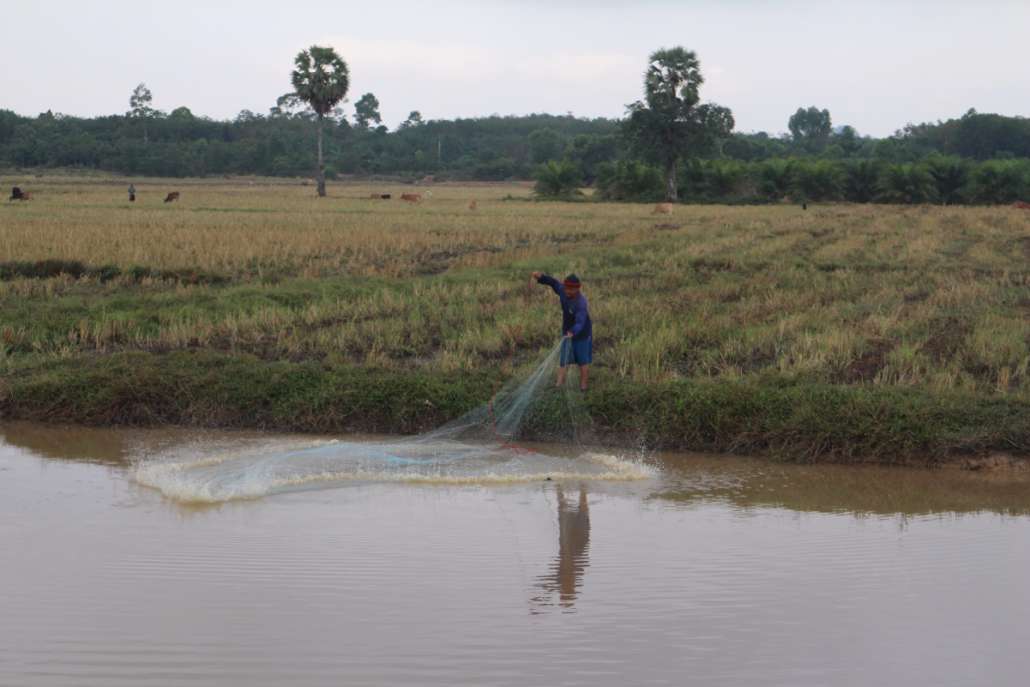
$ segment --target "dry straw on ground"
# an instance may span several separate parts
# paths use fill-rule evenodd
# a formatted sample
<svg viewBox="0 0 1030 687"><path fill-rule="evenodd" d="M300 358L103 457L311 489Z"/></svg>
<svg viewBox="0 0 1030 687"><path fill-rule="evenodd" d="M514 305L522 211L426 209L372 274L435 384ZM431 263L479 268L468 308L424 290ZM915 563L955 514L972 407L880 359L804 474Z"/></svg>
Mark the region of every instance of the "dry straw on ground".
<svg viewBox="0 0 1030 687"><path fill-rule="evenodd" d="M465 370L516 363L557 337L557 311L547 291L526 286L531 268L582 274L595 318L598 368L640 383L692 377L739 379L769 373L846 384L912 386L1030 397L1030 213L1008 208L841 206L676 207L674 222L658 223L650 205L529 202L526 187L435 185L420 205L396 200L409 186L338 185L320 201L311 187L257 182L137 182L137 203L129 205L120 186L56 181L34 185L34 201L0 208L0 262L60 260L119 267L120 277L11 278L0 282L0 364L11 368L23 356L63 356L128 349L210 348L278 358L413 369ZM220 285L127 273L134 267L179 274L204 273L229 279ZM183 192L178 204L161 203L171 189ZM371 199L372 193L391 193L392 200Z"/></svg>

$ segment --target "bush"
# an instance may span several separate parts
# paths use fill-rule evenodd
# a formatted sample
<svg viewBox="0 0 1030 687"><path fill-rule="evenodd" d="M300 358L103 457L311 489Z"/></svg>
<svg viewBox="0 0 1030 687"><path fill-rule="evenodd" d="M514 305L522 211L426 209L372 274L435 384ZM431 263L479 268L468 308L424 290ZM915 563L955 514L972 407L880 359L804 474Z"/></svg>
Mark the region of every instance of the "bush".
<svg viewBox="0 0 1030 687"><path fill-rule="evenodd" d="M927 160L927 170L933 180L937 199L943 204L949 205L963 202L967 190L966 188L969 181L969 167L965 162L957 158L934 156Z"/></svg>
<svg viewBox="0 0 1030 687"><path fill-rule="evenodd" d="M764 162L757 167L757 192L763 200L775 202L781 201L789 196L794 183L795 164L788 160L777 159Z"/></svg>
<svg viewBox="0 0 1030 687"><path fill-rule="evenodd" d="M826 161L809 162L798 163L794 170L792 187L795 195L799 200L816 201L832 201L841 199L844 179L840 164Z"/></svg>
<svg viewBox="0 0 1030 687"><path fill-rule="evenodd" d="M881 177L879 185L880 189L878 199L885 202L894 203L914 204L932 202L935 198L935 186L933 178L924 166L917 164L894 164L887 167Z"/></svg>
<svg viewBox="0 0 1030 687"><path fill-rule="evenodd" d="M1030 196L1030 173L1025 162L1013 161L988 161L979 165L972 174L970 199L977 203L990 204L1006 204Z"/></svg>
<svg viewBox="0 0 1030 687"><path fill-rule="evenodd" d="M599 166L596 181L597 194L602 200L625 201L641 201L648 202L659 201L664 198L664 182L661 170L638 161L621 160L615 163L606 163Z"/></svg>
<svg viewBox="0 0 1030 687"><path fill-rule="evenodd" d="M844 176L842 192L845 200L858 203L869 203L876 197L879 190L879 180L882 173L882 164L875 161L863 160L846 165L843 172Z"/></svg>
<svg viewBox="0 0 1030 687"><path fill-rule="evenodd" d="M569 160L555 161L551 160L541 165L537 169L535 174L536 184L534 190L538 196L549 198L567 198L579 193L579 188L582 183L582 177L578 167Z"/></svg>
<svg viewBox="0 0 1030 687"><path fill-rule="evenodd" d="M688 166L688 172L681 177L688 183L681 190L683 197L689 199L716 202L738 202L754 197L754 193L748 191L748 180L747 167L740 162L729 160L714 160Z"/></svg>

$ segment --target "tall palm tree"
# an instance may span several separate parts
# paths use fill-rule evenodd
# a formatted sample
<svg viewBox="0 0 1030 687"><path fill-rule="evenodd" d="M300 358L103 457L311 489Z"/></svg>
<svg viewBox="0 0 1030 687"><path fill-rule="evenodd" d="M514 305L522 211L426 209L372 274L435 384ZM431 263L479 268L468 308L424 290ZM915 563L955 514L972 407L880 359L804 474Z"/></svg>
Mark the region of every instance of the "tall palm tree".
<svg viewBox="0 0 1030 687"><path fill-rule="evenodd" d="M735 123L729 109L710 103L700 104L699 91L703 79L696 54L681 47L656 51L651 56L644 77L645 100L627 105L628 117L624 125L624 131L633 147L643 155L664 168L667 201L678 200L677 166L682 158L702 154L731 132Z"/></svg>
<svg viewBox="0 0 1030 687"><path fill-rule="evenodd" d="M295 59L295 69L292 73L291 80L296 96L310 106L317 116L317 160L318 164L317 183L319 197L325 197L325 169L323 153L323 120L345 96L349 87L349 73L347 65L332 47L313 46L308 50L300 52Z"/></svg>

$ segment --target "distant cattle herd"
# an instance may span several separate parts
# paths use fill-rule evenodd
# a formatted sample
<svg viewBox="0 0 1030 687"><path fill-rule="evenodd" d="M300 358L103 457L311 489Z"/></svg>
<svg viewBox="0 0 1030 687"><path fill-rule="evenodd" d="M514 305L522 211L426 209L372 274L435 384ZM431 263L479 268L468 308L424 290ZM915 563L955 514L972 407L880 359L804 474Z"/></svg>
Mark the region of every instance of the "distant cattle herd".
<svg viewBox="0 0 1030 687"><path fill-rule="evenodd" d="M32 194L15 185L12 189L9 201L28 201L32 199ZM655 205L652 214L660 214L669 215L673 213L674 203L663 202ZM417 204L423 202L424 196L420 193L402 193L399 198L407 203ZM394 197L391 193L378 192L370 194L369 198L376 200L389 200ZM170 203L180 199L180 191L168 192L163 203ZM1030 211L1030 202L1020 201L1013 202L1011 207ZM477 199L470 200L467 207L471 211L477 210ZM136 193L134 186L129 186L129 200L134 202ZM432 192L427 191L426 196L432 196Z"/></svg>
<svg viewBox="0 0 1030 687"><path fill-rule="evenodd" d="M416 204L421 203L427 197L432 197L432 192L428 190L425 194L419 193L404 193L399 196L402 201ZM29 201L33 195L17 186L13 186L9 201ZM170 203L180 200L181 195L179 191L167 192L163 202ZM369 198L376 200L391 200L394 194L377 192L370 194ZM130 185L128 189L129 202L136 202L136 190L134 185ZM471 200L468 205L469 210L477 210L477 200Z"/></svg>

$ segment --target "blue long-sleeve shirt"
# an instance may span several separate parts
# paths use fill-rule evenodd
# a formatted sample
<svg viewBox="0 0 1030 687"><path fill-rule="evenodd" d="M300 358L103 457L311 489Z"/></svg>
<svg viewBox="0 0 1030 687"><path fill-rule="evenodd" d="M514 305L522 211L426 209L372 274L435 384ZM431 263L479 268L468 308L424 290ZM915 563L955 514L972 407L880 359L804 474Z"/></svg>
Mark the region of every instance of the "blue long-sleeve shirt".
<svg viewBox="0 0 1030 687"><path fill-rule="evenodd" d="M566 296L562 283L548 275L542 275L537 281L552 288L559 297L563 316L562 331L562 337L568 332L572 332L574 340L583 340L592 337L592 323L590 318L587 298L581 293L571 299Z"/></svg>

